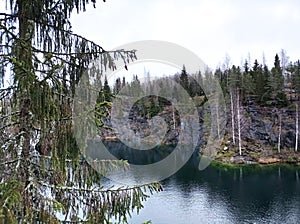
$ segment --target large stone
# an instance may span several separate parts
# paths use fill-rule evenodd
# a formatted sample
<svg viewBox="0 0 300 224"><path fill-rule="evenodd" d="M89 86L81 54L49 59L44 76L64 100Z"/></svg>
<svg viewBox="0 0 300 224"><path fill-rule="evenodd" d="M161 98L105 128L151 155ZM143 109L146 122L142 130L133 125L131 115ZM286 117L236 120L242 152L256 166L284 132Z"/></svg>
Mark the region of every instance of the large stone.
<svg viewBox="0 0 300 224"><path fill-rule="evenodd" d="M258 163L263 164L271 164L280 162L282 161L278 158L268 157L262 157L258 159Z"/></svg>

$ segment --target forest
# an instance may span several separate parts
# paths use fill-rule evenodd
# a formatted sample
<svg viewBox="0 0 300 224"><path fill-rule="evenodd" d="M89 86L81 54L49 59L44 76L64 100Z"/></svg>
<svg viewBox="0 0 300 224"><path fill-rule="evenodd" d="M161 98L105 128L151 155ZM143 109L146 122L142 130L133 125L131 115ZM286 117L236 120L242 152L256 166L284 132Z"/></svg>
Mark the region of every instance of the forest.
<svg viewBox="0 0 300 224"><path fill-rule="evenodd" d="M110 223L112 218L119 223L126 222L129 216L143 208L143 204L152 194L162 191L162 185L156 182L140 185L106 188L102 182L103 176L96 169L101 169L102 173L111 170L128 168L128 163L123 160L95 160L92 165L82 157L84 143L76 141L76 135L73 125L74 98L77 84L84 81L90 82L89 77L86 81L83 75L92 63L96 71L116 70L116 61L121 61L125 67L137 59L134 49L108 51L98 44L72 32L70 19L71 13L86 11L86 4L96 4L95 0L62 1L58 0L12 0L4 2L6 9L0 13L0 165L0 223ZM202 87L213 78L217 78L222 88L228 106L228 121L225 129L217 131L225 134L223 147L232 147L233 152L241 156L247 151L245 144L247 120L247 108L256 107L254 113L264 110L274 111L277 123L273 125L275 129L275 140L269 142L278 154L284 149L297 152L299 143L298 114L300 87L300 61L290 62L283 49L274 59L274 65L270 68L263 62L256 61L252 64L246 60L243 66L230 65L225 62L223 67L213 70L207 69L206 73L188 74L183 66L181 73L170 76L172 80L181 85L200 108L207 100ZM114 86L108 86L107 77L102 77L102 72L96 72L95 80L104 80L97 92L97 100L88 114L81 114L77 118L84 124L90 119L96 121L99 133L107 133L107 118L113 101L120 90L126 86L131 86L133 93L143 87L136 75L132 82L127 82L125 77L116 79ZM169 102L154 96L146 102L140 101L138 118L150 118L160 113L164 106L170 106ZM289 113L295 130L290 147L284 145L283 138L288 139L284 124L285 113ZM182 93L169 83L170 78L163 78L159 81L162 88L177 97ZM173 109L173 125L175 130L180 124ZM151 88L150 81L147 87Z"/></svg>
<svg viewBox="0 0 300 224"><path fill-rule="evenodd" d="M81 150L75 140L72 124L72 107L75 90L83 72L93 60L99 59L98 68L115 70L115 60L122 60L125 64L135 59L135 52L131 50L106 51L99 45L79 35L72 33L70 19L71 13L85 11L87 3L95 5L95 1L82 0L76 1L26 1L6 1L5 9L0 14L0 119L0 223L55 223L66 222L79 223L83 221L91 223L109 223L112 217L118 222L125 221L131 212L138 211L142 208L142 201L147 199L150 193L161 191L161 185L157 183L151 183L139 186L126 186L118 188L104 188L101 181L102 177L81 155ZM114 161L103 160L94 162L97 166L107 170L112 169L125 169L127 165L126 161ZM81 116L86 119L86 115Z"/></svg>
<svg viewBox="0 0 300 224"><path fill-rule="evenodd" d="M276 152L280 153L284 148L289 156L295 156L294 160L290 158L290 162L298 162L299 158L296 154L289 152L297 152L299 143L299 120L298 116L299 98L299 86L300 64L299 60L295 62L288 61L288 57L286 51L282 49L279 53L276 53L273 59L268 59L269 61L273 60L273 65L270 69L265 62L259 62L256 58L252 65L245 59L243 66L233 65L229 65L229 57L224 61L223 66L213 70L208 68L203 75L200 71L195 74L188 74L183 64L182 72L150 81L150 73L144 74L145 79L142 83L136 74L131 81L126 83L126 78L117 78L113 86L109 86L105 77L102 91L99 97L109 102L113 102L115 97L122 88L129 88L128 94L132 96L142 90L148 91L148 89L155 88L156 84L166 93L176 99L180 98L181 90L177 89L174 83L180 84L200 109L208 100L202 86L211 85L211 80L217 80L221 85L227 108L226 107L227 118L225 130L220 130L220 132L224 131L225 136L223 145L227 151L229 144L233 150L230 154L238 154L242 157L242 150L246 152L253 149L247 149L247 142L252 144L252 147L257 147L266 153L260 153L250 160L258 161L261 154L271 154L267 156L273 156ZM160 100L157 97L151 96L143 103L140 102L135 110L138 117L149 119L166 109L167 103ZM253 124L260 119L266 121L266 124L257 125ZM171 125L179 125L179 118L177 114L175 119ZM272 127L259 133L258 129L266 129L268 125ZM243 147L243 140L246 145ZM248 130L252 128L256 130Z"/></svg>

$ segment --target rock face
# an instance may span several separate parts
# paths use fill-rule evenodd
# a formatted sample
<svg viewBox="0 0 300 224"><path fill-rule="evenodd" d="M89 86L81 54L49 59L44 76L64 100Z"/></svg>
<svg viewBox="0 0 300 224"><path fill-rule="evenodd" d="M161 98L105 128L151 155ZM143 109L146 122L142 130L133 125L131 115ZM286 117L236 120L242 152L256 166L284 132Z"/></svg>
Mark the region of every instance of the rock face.
<svg viewBox="0 0 300 224"><path fill-rule="evenodd" d="M195 142L198 138L198 147L202 142L203 128L200 120L198 124L193 124L197 122L183 122L180 117L179 112L170 105L166 104L156 113L152 116L148 114L144 115L139 107L135 106L131 108L127 105L123 106L122 112L118 112L114 111L113 115L115 116L120 114L120 117L115 117L113 118L109 117L103 120L106 126L111 127L111 129L106 129L101 131L101 135L102 139L111 140L116 140L119 136L121 140L140 139L148 141L152 144L159 140L160 144L167 145L176 145L181 140L182 143L186 143ZM185 139L179 139L184 129L185 131L190 130L198 130L198 133L185 134ZM191 115L185 117L186 121L193 120L196 118ZM203 111L200 107L198 112L200 118ZM118 127L113 127L114 123Z"/></svg>
<svg viewBox="0 0 300 224"><path fill-rule="evenodd" d="M245 113L244 111L243 115L244 121L242 127L242 139L246 141L254 141L263 146L277 147L278 142L280 133L280 144L282 148L291 149L295 147L296 136L295 135L296 129L295 120L295 111L287 108L279 109L272 108L268 107L256 107L250 106L252 107L244 108Z"/></svg>
<svg viewBox="0 0 300 224"><path fill-rule="evenodd" d="M296 137L296 116L294 107L290 106L285 108L263 107L253 104L241 108L241 127L242 149L242 156L238 156L237 144L233 145L232 140L232 133L231 116L229 112L226 119L228 119L226 127L223 145L219 149L219 157L224 161L231 163L248 163L246 164L258 163L267 164L281 162L300 162L300 153L294 153ZM147 139L147 141L157 141L157 136L161 140L159 144L168 145L177 145L182 130L182 126L179 114L174 113L172 105L165 105L155 116L162 118L154 126L150 123L156 118L147 115L143 116L139 113L139 108L131 109L126 109L124 113L119 113L127 119L120 120L118 124L122 127L127 127L129 131L123 133L119 133L114 130L102 131L102 138L109 140L114 140L118 139L118 135L128 139L133 139L137 136L142 139ZM201 148L206 145L207 138L210 134L211 128L203 125L206 113L209 112L209 108L199 107L198 113L200 118L199 123L197 148L201 153ZM112 125L110 118L107 118L105 123L108 127ZM280 137L280 145L281 153L277 150L279 139ZM300 152L300 142L298 138L299 150ZM191 142L193 137L186 140ZM237 130L234 131L237 135Z"/></svg>
<svg viewBox="0 0 300 224"><path fill-rule="evenodd" d="M255 105L245 107L241 108L241 124L242 156L238 156L237 144L232 144L232 137L231 120L228 121L225 138L227 139L218 154L218 159L224 162L239 164L241 163L246 164L258 163L262 164L283 163L291 163L298 164L300 161L300 152L295 152L296 134L296 114L293 105L286 108L262 107ZM279 139L280 141L280 153L278 151ZM299 138L298 140L298 145L300 146ZM229 118L231 118L229 113Z"/></svg>

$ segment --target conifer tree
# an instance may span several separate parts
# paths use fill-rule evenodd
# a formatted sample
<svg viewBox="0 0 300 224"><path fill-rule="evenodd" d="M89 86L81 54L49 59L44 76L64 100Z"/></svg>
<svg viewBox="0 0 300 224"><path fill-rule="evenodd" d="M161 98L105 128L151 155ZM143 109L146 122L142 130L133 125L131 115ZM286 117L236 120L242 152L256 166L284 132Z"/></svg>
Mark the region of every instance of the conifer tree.
<svg viewBox="0 0 300 224"><path fill-rule="evenodd" d="M281 106L283 106L287 105L287 100L286 96L284 92L284 77L282 73L282 69L280 65L280 60L278 54L276 54L274 63L274 67L271 70L269 81L270 88L272 92L272 96L276 101L277 104Z"/></svg>
<svg viewBox="0 0 300 224"><path fill-rule="evenodd" d="M112 93L110 87L108 83L107 77L105 76L104 84L103 89L104 101L112 102L110 101L112 101Z"/></svg>
<svg viewBox="0 0 300 224"><path fill-rule="evenodd" d="M72 123L72 108L75 89L83 74L91 62L97 59L101 62L98 66L100 71L116 68L114 60L122 58L125 63L136 58L134 51L121 50L113 52L107 52L100 46L72 32L69 18L73 11L84 12L89 1L95 6L96 0L78 0L74 1L46 0L12 0L6 2L7 12L0 13L0 81L2 85L0 94L1 108L6 108L0 110L0 141L1 145L0 154L0 219L5 223L58 223L56 213L61 212L64 216L64 220L77 221L81 218L91 223L108 223L111 217L116 217L119 221L126 220L126 215L131 211L142 207L141 200L146 199L144 188L135 187L105 190L101 186L99 174L87 163L81 160L80 150L74 138ZM122 161L99 161L99 166L106 168L124 165ZM160 189L159 184L151 184L144 186L156 191ZM95 72L96 80L101 78L101 72ZM12 77L12 82L6 85L7 76ZM80 209L84 214L79 218Z"/></svg>
<svg viewBox="0 0 300 224"><path fill-rule="evenodd" d="M242 74L242 85L241 89L242 94L242 98L247 101L251 95L252 96L254 94L254 90L255 88L252 74L248 64L248 63L247 59L244 64L244 70Z"/></svg>
<svg viewBox="0 0 300 224"><path fill-rule="evenodd" d="M292 86L294 89L296 93L297 99L298 100L299 100L300 92L300 62L299 60L293 64L291 64L288 68L288 69L291 74L291 78Z"/></svg>
<svg viewBox="0 0 300 224"><path fill-rule="evenodd" d="M253 77L255 87L254 90L257 100L258 103L263 104L265 100L266 96L266 87L268 83L268 74L267 70L264 70L268 67L263 68L261 64L259 64L257 60L255 60L254 65L251 72L252 74L252 79Z"/></svg>
<svg viewBox="0 0 300 224"><path fill-rule="evenodd" d="M189 91L189 79L188 75L186 71L185 65L183 65L182 71L180 75L180 85L187 91Z"/></svg>
<svg viewBox="0 0 300 224"><path fill-rule="evenodd" d="M119 78L117 78L115 83L114 90L114 94L116 95L121 89L121 79Z"/></svg>

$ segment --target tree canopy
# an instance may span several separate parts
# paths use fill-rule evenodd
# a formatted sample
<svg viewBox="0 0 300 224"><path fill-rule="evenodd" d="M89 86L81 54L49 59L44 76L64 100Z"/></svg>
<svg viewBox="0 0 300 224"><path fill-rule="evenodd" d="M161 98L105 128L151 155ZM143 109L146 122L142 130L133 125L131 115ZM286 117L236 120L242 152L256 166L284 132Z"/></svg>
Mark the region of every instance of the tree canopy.
<svg viewBox="0 0 300 224"><path fill-rule="evenodd" d="M58 213L63 217L61 221L71 221L78 222L82 219L94 223L108 223L112 216L118 221L126 220L127 215L135 209L139 210L142 206L141 201L147 198L146 192L161 191L161 185L154 183L143 186L125 187L117 189L103 189L100 175L87 162L82 159L81 150L75 140L72 122L72 110L76 85L80 82L82 75L92 61L98 63L98 71L93 74L95 79L100 79L104 70L111 69L116 69L115 60L122 59L125 65L136 58L135 51L130 50L106 51L99 45L83 37L72 32L70 18L72 12L81 12L86 10L86 5L90 3L95 6L96 0L12 0L6 2L6 11L0 14L0 123L0 219L7 223L35 223L39 222L58 223ZM116 166L126 166L125 161L97 161L103 169L109 169Z"/></svg>

